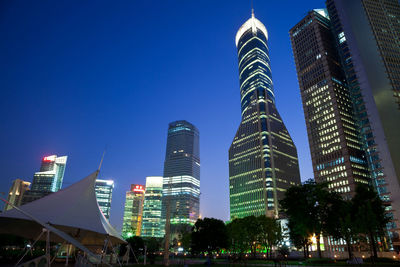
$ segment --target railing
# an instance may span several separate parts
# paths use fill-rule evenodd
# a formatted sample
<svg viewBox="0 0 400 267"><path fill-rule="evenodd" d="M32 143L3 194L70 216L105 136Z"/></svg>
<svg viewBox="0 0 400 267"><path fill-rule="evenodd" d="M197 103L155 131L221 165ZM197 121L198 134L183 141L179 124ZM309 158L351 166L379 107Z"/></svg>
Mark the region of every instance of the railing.
<svg viewBox="0 0 400 267"><path fill-rule="evenodd" d="M43 267L48 266L48 259L46 255L43 255L39 257L26 262L19 265L16 267Z"/></svg>

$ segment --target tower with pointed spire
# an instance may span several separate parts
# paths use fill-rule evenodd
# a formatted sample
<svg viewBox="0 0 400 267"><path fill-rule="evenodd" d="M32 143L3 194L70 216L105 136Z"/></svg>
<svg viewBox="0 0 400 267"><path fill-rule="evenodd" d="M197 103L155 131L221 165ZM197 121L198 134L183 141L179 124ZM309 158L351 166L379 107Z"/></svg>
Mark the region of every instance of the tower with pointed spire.
<svg viewBox="0 0 400 267"><path fill-rule="evenodd" d="M230 215L231 219L244 217L252 215L265 215L271 217L279 217L278 201L283 197L285 190L291 186L300 184L300 178L296 148L276 108L272 79L268 46L268 33L266 27L254 15L253 9L252 15L238 30L235 40L238 55L241 108L242 120L229 150Z"/></svg>

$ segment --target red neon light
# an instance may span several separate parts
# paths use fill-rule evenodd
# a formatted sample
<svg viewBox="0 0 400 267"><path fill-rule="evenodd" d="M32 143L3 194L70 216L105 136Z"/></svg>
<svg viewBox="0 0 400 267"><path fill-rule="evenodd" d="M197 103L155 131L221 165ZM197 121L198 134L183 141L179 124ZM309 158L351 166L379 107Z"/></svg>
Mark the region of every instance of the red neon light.
<svg viewBox="0 0 400 267"><path fill-rule="evenodd" d="M133 191L136 192L145 192L143 191L145 190L141 189L134 188Z"/></svg>
<svg viewBox="0 0 400 267"><path fill-rule="evenodd" d="M45 157L44 156L43 161L47 162L51 162L55 160L54 159L53 157Z"/></svg>

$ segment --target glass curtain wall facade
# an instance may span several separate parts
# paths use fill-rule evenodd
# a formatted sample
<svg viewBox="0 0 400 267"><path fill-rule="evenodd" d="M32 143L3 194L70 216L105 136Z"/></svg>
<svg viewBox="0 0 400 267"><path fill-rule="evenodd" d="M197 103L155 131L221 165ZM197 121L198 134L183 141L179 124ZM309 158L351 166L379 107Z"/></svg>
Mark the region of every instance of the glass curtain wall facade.
<svg viewBox="0 0 400 267"><path fill-rule="evenodd" d="M290 30L290 35L305 116L314 174L316 182L327 182L330 189L339 192L346 199L350 199L354 194L356 185L360 183L368 184L370 177L366 156L358 137L359 133L354 115L350 93L335 45L334 38L331 32L331 24L326 9L311 10L306 17Z"/></svg>
<svg viewBox="0 0 400 267"><path fill-rule="evenodd" d="M144 197L145 189L145 185L132 184L130 191L126 192L126 197L124 210L122 232L122 237L127 238L134 236L141 236L141 231L143 212Z"/></svg>
<svg viewBox="0 0 400 267"><path fill-rule="evenodd" d="M276 108L272 79L268 45L268 34L264 25L253 16L241 26L236 35L236 42L238 57L242 120L229 150L229 175L230 197L230 219L239 218L251 215L266 215L272 217L279 217L278 201L283 198L285 190L291 186L300 184L300 178L296 148Z"/></svg>
<svg viewBox="0 0 400 267"><path fill-rule="evenodd" d="M8 202L15 206L20 206L22 202L23 197L26 191L28 191L31 183L20 179L15 179L17 180L14 180L9 192L7 199ZM4 209L4 211L9 210L13 208L12 206L6 203Z"/></svg>
<svg viewBox="0 0 400 267"><path fill-rule="evenodd" d="M170 215L170 222L172 225L177 224L194 224L199 217L200 193L200 162L199 139L199 131L194 125L184 120L173 122L169 124L167 141L166 154L164 165L163 194L163 203L162 218L165 223L167 209L169 201Z"/></svg>
<svg viewBox="0 0 400 267"><path fill-rule="evenodd" d="M399 108L400 90L400 3L396 0L368 0L356 1L328 0L326 4L332 23L332 30L346 75L357 120L357 125L360 130L360 138L366 153L372 177L372 182L381 198L384 202L388 217L393 219L387 226L389 236L393 245L399 249L400 245L398 221L400 216L400 190L399 185L400 171L400 145L398 138L400 134L400 112Z"/></svg>
<svg viewBox="0 0 400 267"><path fill-rule="evenodd" d="M40 171L35 173L34 176L30 191L26 193L21 204L25 204L40 198L51 193L56 192L61 189L67 161L67 156L57 157L57 155L52 155L43 158L41 164Z"/></svg>
<svg viewBox="0 0 400 267"><path fill-rule="evenodd" d="M163 177L156 176L146 177L146 186L144 198L143 212L143 216L141 234L142 237L163 237L164 235L163 225L161 219L162 202L163 182Z"/></svg>
<svg viewBox="0 0 400 267"><path fill-rule="evenodd" d="M105 218L109 219L110 215L111 204L112 198L112 194L114 186L114 181L112 180L105 180L97 179L95 185L95 191L98 204L100 209L105 217Z"/></svg>

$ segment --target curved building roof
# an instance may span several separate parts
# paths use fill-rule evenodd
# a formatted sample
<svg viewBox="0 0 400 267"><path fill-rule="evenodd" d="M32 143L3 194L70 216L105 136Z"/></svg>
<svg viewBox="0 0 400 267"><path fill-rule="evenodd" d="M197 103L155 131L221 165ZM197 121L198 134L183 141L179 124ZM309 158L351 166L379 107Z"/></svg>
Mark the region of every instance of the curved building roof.
<svg viewBox="0 0 400 267"><path fill-rule="evenodd" d="M254 12L252 12L252 17L245 22L239 29L236 35L235 42L237 47L240 39L245 32L251 28L254 34L258 28L261 32L262 31L268 41L268 33L266 28L263 23L256 18L255 19Z"/></svg>

